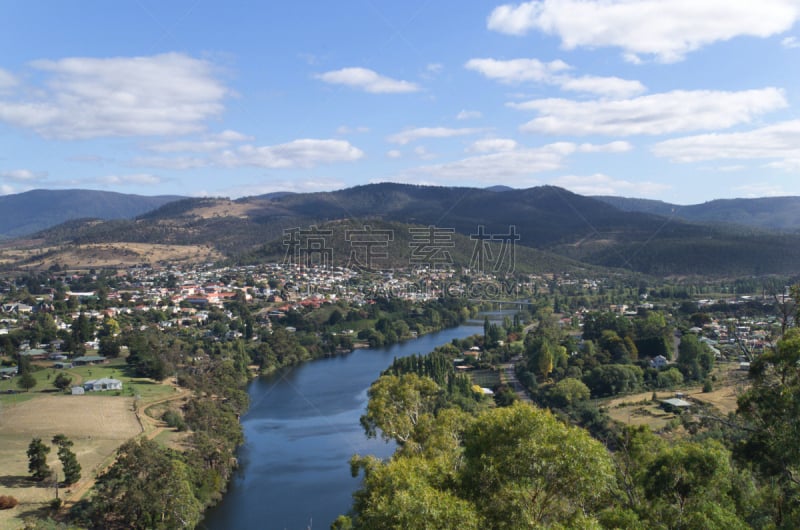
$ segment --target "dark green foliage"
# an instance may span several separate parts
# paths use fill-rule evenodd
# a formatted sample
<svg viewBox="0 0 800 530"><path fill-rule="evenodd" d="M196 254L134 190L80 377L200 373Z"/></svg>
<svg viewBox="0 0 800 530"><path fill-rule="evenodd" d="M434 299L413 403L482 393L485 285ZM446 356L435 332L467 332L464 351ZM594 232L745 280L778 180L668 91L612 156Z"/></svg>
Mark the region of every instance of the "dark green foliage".
<svg viewBox="0 0 800 530"><path fill-rule="evenodd" d="M141 529L193 528L200 520L202 506L193 493L190 475L185 464L174 455L151 441L144 439L125 443L118 451L117 460L108 470L98 477L95 488L96 492L91 499L91 521L98 527L114 529L120 528Z"/></svg>
<svg viewBox="0 0 800 530"><path fill-rule="evenodd" d="M63 372L59 372L53 381L53 385L60 390L64 390L70 386L72 382L72 377Z"/></svg>
<svg viewBox="0 0 800 530"><path fill-rule="evenodd" d="M25 371L18 376L17 381L17 385L18 387L27 391L36 386L37 382L36 378L29 371Z"/></svg>
<svg viewBox="0 0 800 530"><path fill-rule="evenodd" d="M50 451L50 447L44 444L40 438L37 437L32 439L27 450L27 454L29 463L28 468L31 475L34 480L41 481L50 476L51 470L47 463L47 455Z"/></svg>
<svg viewBox="0 0 800 530"><path fill-rule="evenodd" d="M182 415L178 412L174 410L170 409L165 412L162 416L162 420L166 422L169 427L174 428L178 431L183 431L187 430L187 426L184 420Z"/></svg>
<svg viewBox="0 0 800 530"><path fill-rule="evenodd" d="M53 438L52 443L58 447L58 456L61 463L64 476L64 483L68 485L76 483L81 477L81 467L77 460L77 457L71 449L74 443L61 433Z"/></svg>
<svg viewBox="0 0 800 530"><path fill-rule="evenodd" d="M643 381L643 370L637 366L629 365L620 365L613 364L595 367L589 374L584 377L584 382L589 388L593 396L608 396L620 393L634 392L641 388Z"/></svg>

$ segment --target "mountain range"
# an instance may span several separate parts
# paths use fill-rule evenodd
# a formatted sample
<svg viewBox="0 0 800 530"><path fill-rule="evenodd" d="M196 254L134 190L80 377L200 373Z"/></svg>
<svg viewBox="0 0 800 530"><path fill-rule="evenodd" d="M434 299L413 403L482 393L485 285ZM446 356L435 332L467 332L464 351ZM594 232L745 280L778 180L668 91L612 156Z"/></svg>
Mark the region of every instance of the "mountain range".
<svg viewBox="0 0 800 530"><path fill-rule="evenodd" d="M469 247L480 234L517 234L521 252L517 259L522 263L535 262L541 267L600 266L658 275L687 275L796 274L800 258L800 221L797 197L716 201L696 206L680 206L656 201L582 196L551 185L519 190L499 186L487 189L380 183L330 192L308 193L276 193L233 200L222 198L178 198L134 218L106 220L74 220L30 235L39 252L25 255L28 263L58 263L58 249L78 245L151 244L212 248L234 262L277 257L283 251L282 242L289 230L315 226L336 231L336 227L388 224L397 232L410 232L412 227L432 227L452 232L458 241L458 262L469 261ZM410 243L407 237L399 239L407 249ZM407 261L408 251L397 254Z"/></svg>
<svg viewBox="0 0 800 530"><path fill-rule="evenodd" d="M102 191L73 189L61 190L50 190L38 189L16 194L0 196L0 239L23 237L70 220L81 218L109 219L132 218L172 201L179 199L179 196L144 196Z"/></svg>

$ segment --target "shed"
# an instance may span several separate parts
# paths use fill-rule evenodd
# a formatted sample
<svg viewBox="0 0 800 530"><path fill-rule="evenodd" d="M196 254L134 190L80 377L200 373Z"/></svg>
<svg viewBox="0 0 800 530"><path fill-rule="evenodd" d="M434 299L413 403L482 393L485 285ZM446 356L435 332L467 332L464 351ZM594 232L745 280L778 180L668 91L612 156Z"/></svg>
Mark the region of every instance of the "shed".
<svg viewBox="0 0 800 530"><path fill-rule="evenodd" d="M71 394L74 395L83 395L85 394L85 390L83 387L79 386L75 386L71 388Z"/></svg>

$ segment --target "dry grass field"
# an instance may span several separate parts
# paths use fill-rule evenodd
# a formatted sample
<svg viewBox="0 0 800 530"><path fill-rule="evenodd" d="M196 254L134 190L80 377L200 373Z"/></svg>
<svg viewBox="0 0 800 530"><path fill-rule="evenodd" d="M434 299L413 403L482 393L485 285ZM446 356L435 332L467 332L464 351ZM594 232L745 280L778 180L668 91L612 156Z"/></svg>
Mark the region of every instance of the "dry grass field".
<svg viewBox="0 0 800 530"><path fill-rule="evenodd" d="M60 498L71 500L71 492L93 478L96 472L110 462L116 449L124 442L142 431L133 409L133 398L106 396L78 396L50 395L15 403L4 402L0 407L0 495L11 495L21 503L14 509L0 511L0 530L20 528L25 517L45 514L48 503L54 498L55 490L29 480L26 451L32 437L40 437L48 446L54 434L63 433L74 442L73 449L82 467L82 480L66 491L60 490ZM60 465L54 448L47 457L51 468L60 473Z"/></svg>
<svg viewBox="0 0 800 530"><path fill-rule="evenodd" d="M657 391L657 399L663 399L674 397L676 392L680 392L687 398L713 406L721 416L726 416L731 412L735 412L737 407L737 398L746 389L748 384L747 373L738 370L738 363L727 363L716 366L714 373L717 379L713 391L704 393L700 386L685 387L674 391ZM602 401L600 405L607 409L608 413L614 420L631 425L647 425L654 430L661 430L676 416L661 409L658 403L651 401L653 392L647 392L624 396Z"/></svg>
<svg viewBox="0 0 800 530"><path fill-rule="evenodd" d="M62 247L0 248L0 265L12 266L16 268L37 270L46 269L55 264L64 265L72 269L91 268L106 268L127 267L143 263L155 264L160 262L187 264L220 260L223 255L208 245L176 245L133 243L101 243Z"/></svg>

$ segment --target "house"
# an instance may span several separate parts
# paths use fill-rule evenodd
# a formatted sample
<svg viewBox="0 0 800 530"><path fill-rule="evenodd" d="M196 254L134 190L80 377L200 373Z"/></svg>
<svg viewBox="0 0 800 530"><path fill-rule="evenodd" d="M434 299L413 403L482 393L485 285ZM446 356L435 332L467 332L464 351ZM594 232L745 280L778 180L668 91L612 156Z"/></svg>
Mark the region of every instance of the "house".
<svg viewBox="0 0 800 530"><path fill-rule="evenodd" d="M82 356L72 359L73 364L76 366L88 365L93 364L98 364L106 362L106 358L102 356L93 356Z"/></svg>
<svg viewBox="0 0 800 530"><path fill-rule="evenodd" d="M685 400L675 397L677 398L673 398L660 400L661 407L668 412L678 413L684 410L688 410L692 405L691 403Z"/></svg>
<svg viewBox="0 0 800 530"><path fill-rule="evenodd" d="M99 379L86 381L83 385L84 391L94 391L117 390L122 390L122 382L116 379L108 378L103 378Z"/></svg>
<svg viewBox="0 0 800 530"><path fill-rule="evenodd" d="M665 356L661 355L657 355L657 356L650 360L650 366L654 368L660 369L664 367L669 363Z"/></svg>
<svg viewBox="0 0 800 530"><path fill-rule="evenodd" d="M18 367L14 366L10 367L4 367L0 368L0 378L7 379L11 378L18 373Z"/></svg>

